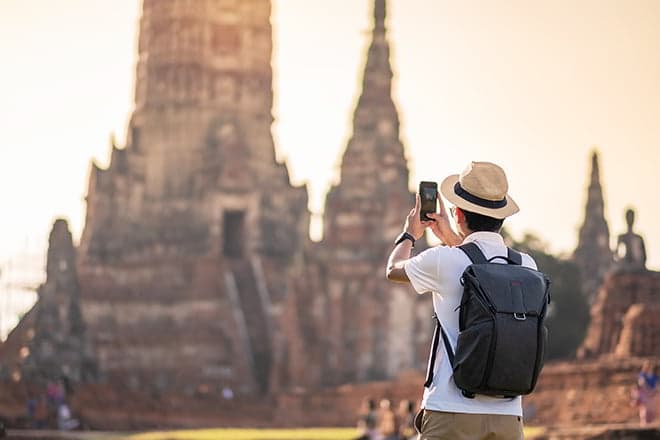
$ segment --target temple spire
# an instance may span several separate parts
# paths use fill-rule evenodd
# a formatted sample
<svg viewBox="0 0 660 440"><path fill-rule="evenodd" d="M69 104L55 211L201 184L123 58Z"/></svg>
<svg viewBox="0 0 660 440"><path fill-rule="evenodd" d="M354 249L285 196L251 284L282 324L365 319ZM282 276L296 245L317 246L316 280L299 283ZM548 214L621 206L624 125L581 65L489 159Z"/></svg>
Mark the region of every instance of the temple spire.
<svg viewBox="0 0 660 440"><path fill-rule="evenodd" d="M374 23L370 34L359 95L354 112L352 132L341 161L341 174L339 184L331 188L327 196L323 220L324 228L323 243L318 252L319 273L328 289L326 295L327 322L336 323L323 329L323 340L327 341L320 359L328 359L320 373L325 383L337 384L349 381L378 380L391 377L404 366L413 368L416 348L406 348L406 353L390 349L395 338L402 346L411 347L409 334L414 334L417 327L414 309L416 302L404 293L400 297L396 291L384 296L392 287L374 277L391 249L392 238L401 232L401 216L413 206L415 200L408 187L408 169L403 145L400 139L398 112L392 96L393 72L390 61L390 49L387 37L385 0L373 0ZM377 317L356 319L365 310L373 310L374 299L381 304ZM406 331L397 322L398 316L407 316Z"/></svg>
<svg viewBox="0 0 660 440"><path fill-rule="evenodd" d="M400 229L400 215L395 213L414 200L408 189L409 173L404 148L399 135L399 116L392 94L393 71L390 60L390 49L385 25L386 13L386 0L374 0L374 22L363 71L362 84L353 117L353 132L342 158L340 183L329 192L324 220L325 230L324 236L331 240L335 237L351 237L350 233L341 231L343 226L334 223L332 219L337 217L343 209L356 216L354 205L373 212L368 218L378 223L378 227L371 228L370 232L379 240L396 234L394 229ZM360 246L359 241L347 238L346 242L353 246Z"/></svg>
<svg viewBox="0 0 660 440"><path fill-rule="evenodd" d="M374 7L374 25L371 37L371 42L367 53L367 57L364 72L362 86L362 92L356 110L356 117L359 112L361 107L372 105L377 101L382 101L377 104L384 104L394 108L391 96L393 72L390 61L390 47L386 36L387 30L385 25L386 13L386 0L375 0ZM396 115L396 109L394 109L394 116L398 126L398 115Z"/></svg>
<svg viewBox="0 0 660 440"><path fill-rule="evenodd" d="M591 300L602 282L605 275L612 267L613 254L610 248L610 238L608 225L604 212L604 200L602 187L600 181L600 172L598 152L594 149L591 158L591 170L583 223L580 229L578 245L574 253L574 259L580 268L582 276L583 293Z"/></svg>
<svg viewBox="0 0 660 440"><path fill-rule="evenodd" d="M604 222L604 203L602 189L600 182L600 174L597 149L592 152L591 171L591 178L588 193L587 208L587 213L591 215L596 215L599 217L603 217Z"/></svg>
<svg viewBox="0 0 660 440"><path fill-rule="evenodd" d="M386 7L386 0L375 0L374 9L374 29L377 30L385 31Z"/></svg>
<svg viewBox="0 0 660 440"><path fill-rule="evenodd" d="M363 73L362 88L356 106L353 119L353 134L348 144L342 161L341 180L348 185L369 180L374 186L374 190L383 186L382 176L387 175L392 176L388 184L407 192L408 180L408 169L403 146L399 138L399 115L392 96L392 82L394 75L390 60L390 47L385 26L386 12L386 0L374 0L374 24Z"/></svg>

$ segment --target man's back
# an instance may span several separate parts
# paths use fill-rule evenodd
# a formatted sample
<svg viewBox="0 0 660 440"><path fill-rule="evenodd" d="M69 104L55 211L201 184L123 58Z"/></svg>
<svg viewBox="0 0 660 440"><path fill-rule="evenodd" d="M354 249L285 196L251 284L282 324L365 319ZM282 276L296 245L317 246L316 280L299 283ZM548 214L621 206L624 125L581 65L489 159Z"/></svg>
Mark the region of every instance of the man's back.
<svg viewBox="0 0 660 440"><path fill-rule="evenodd" d="M419 294L431 292L433 298L433 308L452 348L456 347L459 332L458 313L463 291L460 281L462 274L471 262L467 255L457 246L472 242L476 244L487 259L496 256L507 256L507 250L500 232L504 219L518 212L520 208L508 193L509 186L504 169L490 162L471 162L461 174L448 175L439 186L442 196L453 205L451 211L455 226L450 223L450 216L441 197L437 197L440 212L429 212L425 209L422 218L421 199L417 194L415 207L407 214L402 233L395 239L386 272L388 280L411 284ZM434 349L429 364L435 363L432 372L428 372L421 413L416 418L416 427L420 430L420 440L518 440L523 439L521 398L496 398L477 394L472 398L465 397L454 383L453 372L443 344L437 344L434 336ZM411 256L415 242L423 237L426 229L430 229L437 238L448 245L432 248L416 256ZM536 265L530 256L522 254L522 265L534 269Z"/></svg>
<svg viewBox="0 0 660 440"><path fill-rule="evenodd" d="M456 347L459 332L458 311L463 291L460 278L464 270L472 262L460 248L440 246L426 251L409 260L404 267L414 289L420 294L432 292L434 311L447 336L452 347ZM437 348L432 385L425 389L422 406L429 410L481 414L497 414L522 416L521 397L511 399L495 398L479 395L472 399L465 398L452 379L452 368L447 357L445 348L441 343ZM497 256L507 256L507 248L500 234L492 232L475 232L466 237L463 243L475 242L487 259ZM526 254L522 254L524 266L536 269L536 265L532 258ZM494 262L506 262L497 258Z"/></svg>

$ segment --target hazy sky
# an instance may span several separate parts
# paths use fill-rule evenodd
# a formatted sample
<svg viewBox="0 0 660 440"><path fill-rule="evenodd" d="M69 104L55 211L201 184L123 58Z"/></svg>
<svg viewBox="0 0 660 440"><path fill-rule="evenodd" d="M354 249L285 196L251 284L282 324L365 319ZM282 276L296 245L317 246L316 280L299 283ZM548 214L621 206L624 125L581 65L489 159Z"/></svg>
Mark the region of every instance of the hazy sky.
<svg viewBox="0 0 660 440"><path fill-rule="evenodd" d="M394 96L398 103L411 174L411 189L420 180L438 180L461 169L471 160L489 160L502 164L509 176L511 193L523 210L507 222L517 235L528 229L537 233L557 252L571 252L583 214L590 149L599 146L608 220L613 237L624 229L623 211L629 204L638 209L638 230L646 237L651 266L660 268L660 204L657 197L660 131L660 0L485 1L389 0L389 37L393 47L392 61L396 74ZM107 164L110 133L115 133L121 145L132 106L139 0L0 0L0 201L0 264L17 253L42 251L54 217L67 216L76 237L81 233L90 159ZM275 135L278 157L288 163L293 183L310 185L310 209L320 213L327 186L337 179L337 165L351 131L350 123L368 40L372 0L278 0L274 1Z"/></svg>

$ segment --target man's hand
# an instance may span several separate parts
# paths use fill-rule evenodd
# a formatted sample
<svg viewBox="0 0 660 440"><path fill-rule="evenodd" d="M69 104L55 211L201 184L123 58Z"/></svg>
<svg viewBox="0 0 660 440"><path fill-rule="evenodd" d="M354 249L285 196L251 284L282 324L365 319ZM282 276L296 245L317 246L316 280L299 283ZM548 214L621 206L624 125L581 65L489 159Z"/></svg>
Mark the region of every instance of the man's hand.
<svg viewBox="0 0 660 440"><path fill-rule="evenodd" d="M425 221L420 221L420 215L421 203L419 194L417 194L416 197L415 207L411 210L406 219L403 230L407 232L413 236L415 240L419 240L423 235L424 231L427 227L431 227L435 222L431 220Z"/></svg>
<svg viewBox="0 0 660 440"><path fill-rule="evenodd" d="M404 270L405 263L410 257L412 247L412 243L408 240L404 240L393 249L388 260L386 275L388 280L398 282L410 282ZM435 221L421 221L419 212L421 203L419 195L416 195L416 200L415 207L411 210L406 219L404 226L404 231L408 233L418 240L422 237L426 228L432 225Z"/></svg>
<svg viewBox="0 0 660 440"><path fill-rule="evenodd" d="M438 201L440 208L440 213L429 213L428 216L434 220L430 226L431 230L437 238L447 245L452 246L456 246L461 244L463 240L458 234L453 231L450 224L448 215L442 199L438 194Z"/></svg>

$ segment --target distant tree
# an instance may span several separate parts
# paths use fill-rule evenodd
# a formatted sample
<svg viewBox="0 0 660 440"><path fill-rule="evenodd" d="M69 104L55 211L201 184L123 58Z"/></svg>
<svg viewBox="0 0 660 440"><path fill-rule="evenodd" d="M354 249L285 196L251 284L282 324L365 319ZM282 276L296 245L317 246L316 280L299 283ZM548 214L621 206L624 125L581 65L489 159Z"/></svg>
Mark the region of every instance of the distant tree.
<svg viewBox="0 0 660 440"><path fill-rule="evenodd" d="M529 254L535 259L539 270L548 275L552 283L550 288L551 302L546 323L549 332L546 360L570 358L574 356L577 349L583 340L590 320L590 312L587 299L582 293L578 268L573 262L554 256L548 252L548 246L538 237L530 233L525 234L522 240L518 241L514 240L504 230L503 234L509 245L516 249Z"/></svg>

